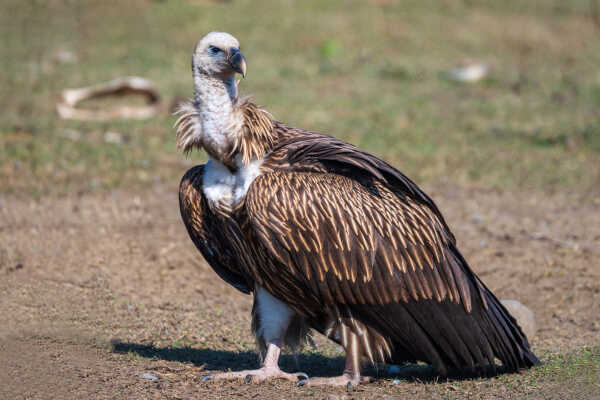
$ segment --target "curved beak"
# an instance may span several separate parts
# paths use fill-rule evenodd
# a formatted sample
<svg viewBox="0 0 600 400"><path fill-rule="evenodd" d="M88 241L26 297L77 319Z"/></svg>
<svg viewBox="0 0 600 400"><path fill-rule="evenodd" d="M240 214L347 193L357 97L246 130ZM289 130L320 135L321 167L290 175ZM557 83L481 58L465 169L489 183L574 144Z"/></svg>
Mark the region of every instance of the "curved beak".
<svg viewBox="0 0 600 400"><path fill-rule="evenodd" d="M236 48L231 48L228 59L231 66L234 71L241 74L245 79L246 73L246 61L244 57L240 51Z"/></svg>

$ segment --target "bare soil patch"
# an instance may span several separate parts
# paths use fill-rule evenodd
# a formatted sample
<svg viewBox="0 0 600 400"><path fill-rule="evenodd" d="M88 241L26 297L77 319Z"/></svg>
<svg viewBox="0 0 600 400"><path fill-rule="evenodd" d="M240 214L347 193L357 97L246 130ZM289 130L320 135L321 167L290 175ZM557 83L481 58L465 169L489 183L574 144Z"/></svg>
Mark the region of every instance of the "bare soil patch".
<svg viewBox="0 0 600 400"><path fill-rule="evenodd" d="M495 377L436 382L425 367L416 368L397 385L380 369L380 380L351 392L333 388L297 388L288 382L247 385L240 383L200 384L199 379L209 371L255 367L257 360L249 329L250 297L237 293L214 274L195 249L180 220L175 186L158 185L140 191L124 190L37 200L4 195L0 203L0 398L232 398L434 398L599 398L600 368L598 350L600 343L600 197L593 194L567 193L553 194L497 191L445 185L427 188L442 210L459 241L459 246L476 272L501 299L517 299L535 311L538 333L532 341L535 350L548 366L557 365L558 374L550 373L550 367ZM340 373L342 364L337 348L317 338L318 349L304 351L299 358L300 368L311 375ZM284 357L283 368L296 369L292 356ZM144 373L152 374L157 380L141 378ZM589 352L581 360L577 354L583 349Z"/></svg>

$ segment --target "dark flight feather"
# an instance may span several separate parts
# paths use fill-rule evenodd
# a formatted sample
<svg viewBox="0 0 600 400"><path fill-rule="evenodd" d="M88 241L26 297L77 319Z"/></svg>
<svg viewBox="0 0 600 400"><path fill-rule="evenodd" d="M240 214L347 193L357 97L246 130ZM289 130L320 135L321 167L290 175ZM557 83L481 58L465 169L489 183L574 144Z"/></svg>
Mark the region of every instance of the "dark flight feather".
<svg viewBox="0 0 600 400"><path fill-rule="evenodd" d="M237 230L237 224L227 214L218 216L209 209L208 202L202 192L202 182L204 166L200 165L189 170L181 180L179 192L180 211L190 237L206 260L221 278L242 292L247 294L252 291L253 283L245 273L236 267L242 264L237 254L231 250L228 244L230 238L226 236L228 231Z"/></svg>

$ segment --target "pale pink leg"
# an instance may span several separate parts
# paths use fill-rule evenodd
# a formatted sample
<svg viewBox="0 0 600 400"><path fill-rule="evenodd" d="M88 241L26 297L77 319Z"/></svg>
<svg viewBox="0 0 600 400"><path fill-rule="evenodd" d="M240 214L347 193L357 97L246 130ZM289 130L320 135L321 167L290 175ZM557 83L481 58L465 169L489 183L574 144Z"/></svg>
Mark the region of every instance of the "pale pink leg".
<svg viewBox="0 0 600 400"><path fill-rule="evenodd" d="M246 370L222 373L211 375L207 375L202 378L200 382L204 382L208 380L232 380L244 378L246 383L258 383L273 379L284 379L292 381L297 381L301 379L308 379L307 374L301 372L297 373L287 373L280 370L278 365L278 361L280 354L280 344L268 343L267 352L261 368L253 370Z"/></svg>

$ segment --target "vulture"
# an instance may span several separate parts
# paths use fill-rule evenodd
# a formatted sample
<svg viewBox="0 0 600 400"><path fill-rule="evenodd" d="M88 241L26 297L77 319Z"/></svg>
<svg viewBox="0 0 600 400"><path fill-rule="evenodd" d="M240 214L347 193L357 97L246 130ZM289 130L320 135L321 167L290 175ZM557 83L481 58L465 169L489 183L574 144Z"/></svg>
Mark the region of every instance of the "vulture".
<svg viewBox="0 0 600 400"><path fill-rule="evenodd" d="M196 44L192 58L194 97L180 107L176 128L177 146L185 152L202 148L210 157L206 164L193 167L182 178L179 190L180 213L190 238L214 271L239 291L253 295L252 328L260 351L260 369L228 372L205 376L202 381L245 378L247 383L286 378L300 385L355 385L371 381L360 372L364 364L422 362L431 364L442 377L452 370L495 371L495 361L499 358L505 371L516 371L539 363L517 322L473 271L458 249L454 236L433 200L406 176L381 159L350 144L327 135L290 126L274 119L266 110L249 99L239 97L236 73L246 76L246 62L236 38L226 32L210 32ZM341 376L320 378L279 370L278 361L282 346L299 347L314 329L340 345L345 349L345 366Z"/></svg>

